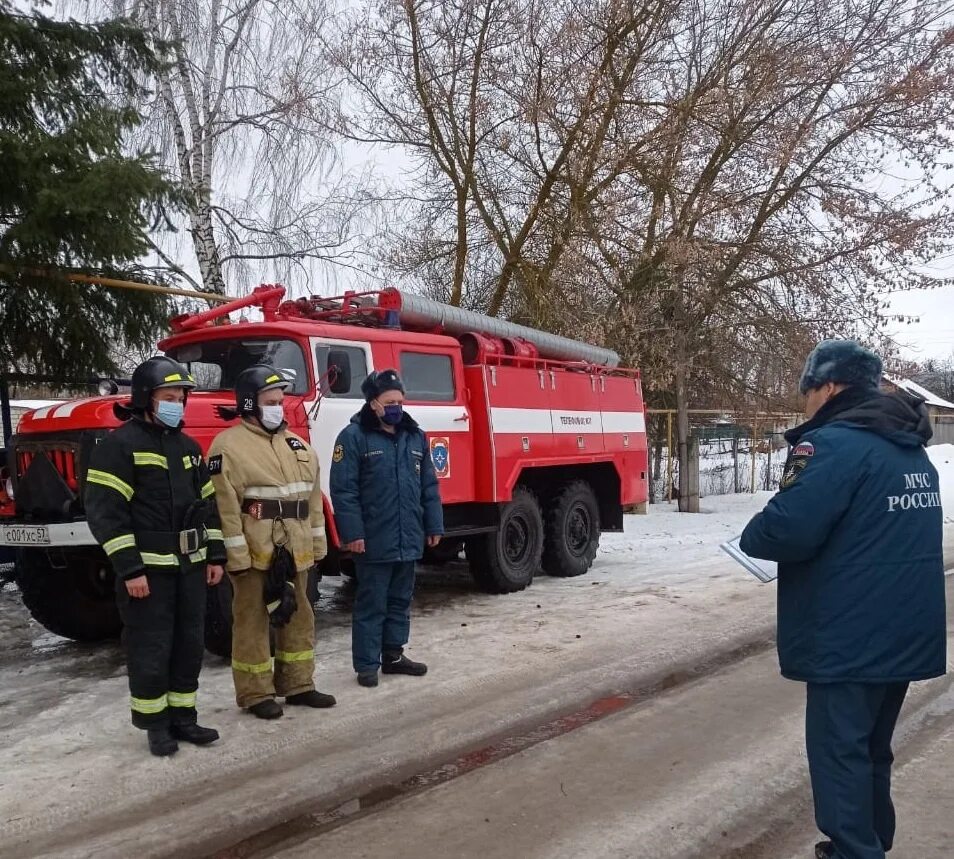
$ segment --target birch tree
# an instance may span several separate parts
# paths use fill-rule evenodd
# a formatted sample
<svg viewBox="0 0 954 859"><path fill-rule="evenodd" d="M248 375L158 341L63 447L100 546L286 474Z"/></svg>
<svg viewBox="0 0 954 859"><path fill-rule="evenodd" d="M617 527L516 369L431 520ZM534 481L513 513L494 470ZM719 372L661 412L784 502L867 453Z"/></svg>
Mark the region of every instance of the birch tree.
<svg viewBox="0 0 954 859"><path fill-rule="evenodd" d="M188 202L186 229L196 266L180 260L175 250L156 242L153 249L165 265L198 288L224 293L226 276L238 283L267 272L284 279L295 269L309 276L312 262L349 264L357 250L356 217L365 207L362 178L341 170L334 143L325 132L337 92L323 52L316 49L331 13L324 0L102 0L110 14L130 17L168 45L167 65L151 80L154 96L142 106L146 120L141 139L154 145L168 169L180 182Z"/></svg>

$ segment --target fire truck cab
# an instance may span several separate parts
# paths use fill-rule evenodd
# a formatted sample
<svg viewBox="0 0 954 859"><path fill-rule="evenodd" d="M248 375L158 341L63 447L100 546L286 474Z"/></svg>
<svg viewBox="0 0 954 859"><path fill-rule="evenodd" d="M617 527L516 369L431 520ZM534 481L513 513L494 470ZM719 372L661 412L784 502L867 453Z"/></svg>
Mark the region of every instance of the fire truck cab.
<svg viewBox="0 0 954 859"><path fill-rule="evenodd" d="M473 578L485 592L504 593L524 589L540 571L561 577L585 574L595 558L601 531L622 531L624 508L644 509L647 498L647 446L639 371L618 369L615 353L392 290L283 302L284 288L264 285L245 298L199 314L173 318L171 334L158 348L189 367L199 386L189 397L184 425L205 449L226 425L216 407L232 404L234 379L249 365L267 361L293 382L285 397L289 428L311 441L319 456L330 551L321 572L336 575L349 560L340 551L327 485L335 438L362 406L361 383L372 369L397 368L407 387L405 408L426 431L444 505L446 538L424 561L441 562L465 553ZM114 579L105 555L92 538L83 513L83 484L90 450L118 422L113 413L114 396L87 398L33 412L23 417L8 459L12 497L0 498L0 545L17 546L17 579L25 605L38 621L55 633L82 641L118 635L120 622L114 601ZM210 594L206 641L213 652L228 653L231 591L227 581ZM229 314L253 305L261 309L261 321L230 321Z"/></svg>

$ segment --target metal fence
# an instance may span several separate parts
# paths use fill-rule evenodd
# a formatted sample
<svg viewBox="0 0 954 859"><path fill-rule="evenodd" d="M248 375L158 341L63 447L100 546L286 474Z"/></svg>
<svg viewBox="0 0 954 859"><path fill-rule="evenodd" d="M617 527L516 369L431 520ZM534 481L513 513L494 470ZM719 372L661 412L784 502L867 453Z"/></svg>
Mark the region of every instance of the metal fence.
<svg viewBox="0 0 954 859"><path fill-rule="evenodd" d="M699 489L701 497L715 495L776 489L780 481L788 449L783 433L801 420L801 416L792 414L761 414L745 416L713 410L690 410L690 437L697 440L699 452ZM675 412L671 410L650 410L647 416L652 503L678 498L679 465L676 447Z"/></svg>

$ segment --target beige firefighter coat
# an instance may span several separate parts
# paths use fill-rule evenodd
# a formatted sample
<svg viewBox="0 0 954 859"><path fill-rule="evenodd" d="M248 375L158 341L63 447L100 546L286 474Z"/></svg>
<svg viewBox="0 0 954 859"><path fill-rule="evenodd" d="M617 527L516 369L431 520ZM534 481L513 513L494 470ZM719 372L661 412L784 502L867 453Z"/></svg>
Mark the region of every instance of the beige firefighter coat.
<svg viewBox="0 0 954 859"><path fill-rule="evenodd" d="M242 510L243 502L254 500L309 501L309 520L285 519L284 524L288 537L287 543L299 571L306 570L327 554L327 548L317 455L307 443L285 428L272 434L244 419L241 424L225 430L215 438L208 452L209 469L214 486L227 556L227 569L232 572L250 569L267 570L270 565L275 539L282 537L281 525L269 519L257 519Z"/></svg>

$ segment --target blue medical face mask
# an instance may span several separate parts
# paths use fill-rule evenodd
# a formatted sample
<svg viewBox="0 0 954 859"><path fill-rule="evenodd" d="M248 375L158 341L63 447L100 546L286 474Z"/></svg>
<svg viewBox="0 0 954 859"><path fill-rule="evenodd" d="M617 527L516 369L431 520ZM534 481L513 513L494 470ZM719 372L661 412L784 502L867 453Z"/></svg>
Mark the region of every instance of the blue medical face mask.
<svg viewBox="0 0 954 859"><path fill-rule="evenodd" d="M392 426L396 426L401 422L403 415L403 406L400 404L391 404L383 406L383 414L381 419L384 423Z"/></svg>
<svg viewBox="0 0 954 859"><path fill-rule="evenodd" d="M160 401L156 401L153 414L157 421L170 428L178 428L182 421L184 412L184 404L180 402Z"/></svg>

